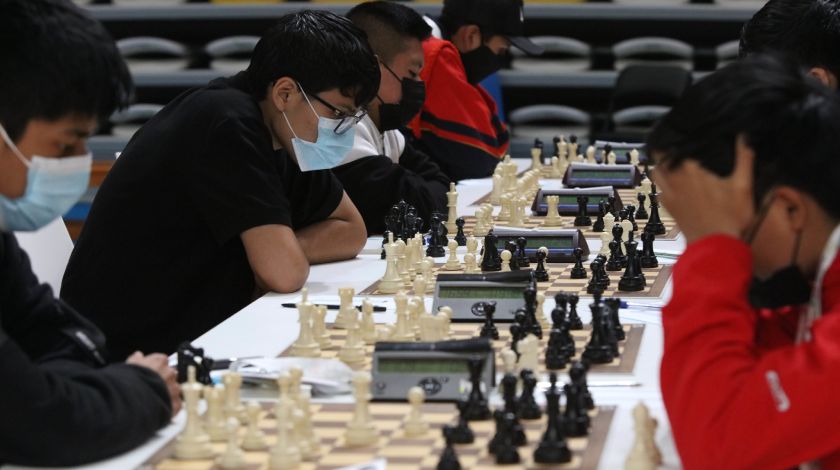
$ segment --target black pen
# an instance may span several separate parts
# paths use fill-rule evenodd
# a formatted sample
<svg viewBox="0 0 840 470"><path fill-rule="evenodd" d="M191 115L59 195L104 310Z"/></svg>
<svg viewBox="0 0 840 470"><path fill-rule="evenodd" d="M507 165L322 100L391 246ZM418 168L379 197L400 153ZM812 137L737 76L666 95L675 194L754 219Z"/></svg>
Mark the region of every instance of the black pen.
<svg viewBox="0 0 840 470"><path fill-rule="evenodd" d="M380 306L373 306L373 312L385 312L387 311L386 307ZM283 303L281 307L288 308L297 308L297 304L293 303ZM339 310L341 306L337 305L325 305L328 310ZM361 310L363 306L355 306L356 309Z"/></svg>

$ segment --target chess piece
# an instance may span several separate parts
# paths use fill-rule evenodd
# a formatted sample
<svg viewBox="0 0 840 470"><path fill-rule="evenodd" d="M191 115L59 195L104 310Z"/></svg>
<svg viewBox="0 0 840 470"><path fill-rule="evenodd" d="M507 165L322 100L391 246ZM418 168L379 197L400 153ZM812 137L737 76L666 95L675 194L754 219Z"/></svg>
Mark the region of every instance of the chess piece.
<svg viewBox="0 0 840 470"><path fill-rule="evenodd" d="M566 396L566 406L564 411L563 422L565 426L565 436L572 437L582 437L588 435L590 423L590 418L587 411L582 402L582 392L578 386L573 383L567 383L564 387L564 392Z"/></svg>
<svg viewBox="0 0 840 470"><path fill-rule="evenodd" d="M550 174L550 178L563 178L563 173L561 169L561 160L555 156L550 159L551 165Z"/></svg>
<svg viewBox="0 0 840 470"><path fill-rule="evenodd" d="M393 234L389 232L389 243L385 245L386 259L386 270L383 276L379 281L377 289L381 294L392 294L397 292L402 287L403 282L399 274L397 265L398 261L397 247L393 240Z"/></svg>
<svg viewBox="0 0 840 470"><path fill-rule="evenodd" d="M517 255L517 250L518 248L514 240L509 240L505 242L505 249L511 253L511 258L509 264L511 271L516 271L520 269L518 256Z"/></svg>
<svg viewBox="0 0 840 470"><path fill-rule="evenodd" d="M592 226L592 232L603 232L605 228L605 222L604 218L606 214L606 204L604 200L600 200L598 204L598 214L596 220Z"/></svg>
<svg viewBox="0 0 840 470"><path fill-rule="evenodd" d="M496 459L496 464L503 465L516 464L520 462L520 458L517 447L514 441L515 429L518 422L515 413L505 412L500 412L501 416L497 421L499 429L497 433L499 437L497 445L494 452Z"/></svg>
<svg viewBox="0 0 840 470"><path fill-rule="evenodd" d="M491 179L492 181L492 190L490 196L490 203L495 206L500 204L500 198L502 193L502 189L503 179L500 173L494 173ZM501 170L497 166L497 171Z"/></svg>
<svg viewBox="0 0 840 470"><path fill-rule="evenodd" d="M464 257L464 270L465 274L480 274L481 272L477 264L476 260L475 255L471 253L467 253Z"/></svg>
<svg viewBox="0 0 840 470"><path fill-rule="evenodd" d="M572 383L574 385L580 390L580 406L586 410L595 410L595 405L588 387L587 378L588 367L588 363L580 361L573 361L570 367L569 376Z"/></svg>
<svg viewBox="0 0 840 470"><path fill-rule="evenodd" d="M534 272L534 276L536 281L541 282L549 282L549 277L548 272L545 265L545 261L548 255L548 249L545 247L540 247L537 251L536 255L537 261L537 266Z"/></svg>
<svg viewBox="0 0 840 470"><path fill-rule="evenodd" d="M573 251L575 259L575 264L572 269L570 275L571 279L587 279L587 273L582 263L582 254L583 250L577 246Z"/></svg>
<svg viewBox="0 0 840 470"><path fill-rule="evenodd" d="M635 213L635 219L640 220L646 220L650 217L645 207L646 195L641 192L637 194L638 208Z"/></svg>
<svg viewBox="0 0 840 470"><path fill-rule="evenodd" d="M631 292L644 290L646 283L644 273L641 271L637 257L637 243L632 239L626 243L627 257L627 266L618 284L618 291Z"/></svg>
<svg viewBox="0 0 840 470"><path fill-rule="evenodd" d="M245 467L246 464L244 454L237 441L238 437L239 422L234 418L229 418L226 424L227 442L226 450L218 461L219 466L224 469L237 469Z"/></svg>
<svg viewBox="0 0 840 470"><path fill-rule="evenodd" d="M207 404L207 408L204 414L204 426L205 430L210 437L212 441L224 441L227 437L226 422L223 405L225 395L224 388L209 385L204 387L204 396Z"/></svg>
<svg viewBox="0 0 840 470"><path fill-rule="evenodd" d="M502 195L500 205L500 210L496 217L496 220L504 222L509 221L513 211L512 207L513 203L513 196L508 193Z"/></svg>
<svg viewBox="0 0 840 470"><path fill-rule="evenodd" d="M492 231L484 238L484 252L481 265L481 270L484 272L497 271L501 271L501 261L498 248L496 247L497 238Z"/></svg>
<svg viewBox="0 0 840 470"><path fill-rule="evenodd" d="M226 417L234 417L238 419L243 423L247 423L247 416L245 412L245 408L240 399L240 390L242 383L242 378L240 374L235 372L228 372L221 378L224 385L225 395L225 402L224 409Z"/></svg>
<svg viewBox="0 0 840 470"><path fill-rule="evenodd" d="M361 337L365 344L374 344L376 341L376 325L373 316L373 312L374 310L372 302L366 297L362 302ZM419 274L416 279L423 278Z"/></svg>
<svg viewBox="0 0 840 470"><path fill-rule="evenodd" d="M535 139L534 145L531 149L531 165L530 169L535 170L541 170L543 165L542 152L543 154L543 142L539 139Z"/></svg>
<svg viewBox="0 0 840 470"><path fill-rule="evenodd" d="M605 231L600 234L601 247L598 254L607 256L610 254L609 243L612 239L612 236L610 232Z"/></svg>
<svg viewBox="0 0 840 470"><path fill-rule="evenodd" d="M631 205L626 205L627 215L627 220L631 221L632 227L632 231L635 232L639 230L638 225L636 221L636 217L635 216L636 210L635 206Z"/></svg>
<svg viewBox="0 0 840 470"><path fill-rule="evenodd" d="M549 376L550 387L545 392L547 408L547 424L546 429L538 446L534 453L534 462L540 464L559 464L571 462L571 453L563 436L565 428L560 411L560 403L561 393L557 385L557 375L552 372Z"/></svg>
<svg viewBox="0 0 840 470"><path fill-rule="evenodd" d="M659 209L658 194L654 183L651 187L651 191L649 195L650 201L650 215L647 223L644 229L646 232L650 232L656 235L663 235L666 233L666 229L660 218Z"/></svg>
<svg viewBox="0 0 840 470"><path fill-rule="evenodd" d="M346 322L347 335L344 344L340 349L337 358L355 370L363 368L366 360L364 342L361 337L361 326L358 320L358 312L354 307L353 314L348 315Z"/></svg>
<svg viewBox="0 0 840 470"><path fill-rule="evenodd" d="M356 315L357 311L353 304L353 298L355 294L355 290L352 288L347 287L343 288L339 288L338 293L340 301L339 304L339 310L333 323L333 328L346 329L347 319L350 316Z"/></svg>
<svg viewBox="0 0 840 470"><path fill-rule="evenodd" d="M528 334L518 342L517 346L519 354L518 366L518 370L528 369L533 371L536 370L539 364L538 356L539 352L539 341L537 337L531 334Z"/></svg>
<svg viewBox="0 0 840 470"><path fill-rule="evenodd" d="M461 264L457 256L457 251L458 243L454 240L450 240L448 243L448 247L449 255L447 260L445 264L442 269L445 270L452 271L461 270L462 268Z"/></svg>
<svg viewBox="0 0 840 470"><path fill-rule="evenodd" d="M322 351L331 348L332 345L329 333L327 332L325 318L326 320L327 308L325 305L317 305L314 310L313 327L313 335L320 347Z"/></svg>
<svg viewBox="0 0 840 470"><path fill-rule="evenodd" d="M450 182L450 190L446 193L448 202L447 200L448 215L446 225L447 233L455 233L457 228L456 223L457 215L456 211L457 205L458 193L456 189L456 185L454 182Z"/></svg>
<svg viewBox="0 0 840 470"><path fill-rule="evenodd" d="M265 434L259 427L259 422L262 412L261 406L256 401L250 401L246 407L246 412L249 418L249 423L244 435L242 443L242 448L249 451L256 451L265 449L267 445Z"/></svg>
<svg viewBox="0 0 840 470"><path fill-rule="evenodd" d="M588 226L592 226L592 222L591 218L588 214L588 202L589 200L588 196L580 195L577 198L578 208L578 212L577 216L574 221L574 227Z"/></svg>
<svg viewBox="0 0 840 470"><path fill-rule="evenodd" d="M640 266L646 269L655 268L659 266L657 257L656 256L653 245L656 235L652 232L644 231L641 235L643 246L642 251L639 257Z"/></svg>
<svg viewBox="0 0 840 470"><path fill-rule="evenodd" d="M626 335L620 322L619 309L620 311L621 299L613 297L604 300L604 304L606 308L605 314L609 316L616 340L621 341L626 340Z"/></svg>
<svg viewBox="0 0 840 470"><path fill-rule="evenodd" d="M346 445L351 446L366 446L375 444L379 437L378 432L371 417L369 409L371 376L369 372L359 371L354 373L352 380L352 384L354 393L355 406L353 416L344 435Z"/></svg>
<svg viewBox="0 0 840 470"><path fill-rule="evenodd" d="M307 288L303 287L302 290L303 301L297 305L299 317L299 334L297 339L292 345L290 351L290 355L300 357L318 358L321 354L321 349L319 344L314 337L314 318L315 310L314 305L307 300Z"/></svg>
<svg viewBox="0 0 840 470"><path fill-rule="evenodd" d="M422 415L421 408L425 398L425 394L422 388L418 386L410 387L407 397L407 400L410 406L410 411L403 423L404 432L404 436L408 438L414 438L423 436L429 431L429 423L422 420Z"/></svg>
<svg viewBox="0 0 840 470"><path fill-rule="evenodd" d="M501 260L501 267L500 271L505 272L511 272L510 262L511 264L512 255L509 250L506 249L501 252L500 256Z"/></svg>
<svg viewBox="0 0 840 470"><path fill-rule="evenodd" d="M468 399L466 402L465 408L462 413L467 421L482 421L490 418L490 412L487 399L485 397L482 390L482 376L485 365L485 359L469 359L467 363L469 371L471 385Z"/></svg>
<svg viewBox="0 0 840 470"><path fill-rule="evenodd" d="M394 296L396 321L394 333L391 338L392 341L405 342L409 342L414 340L415 336L413 329L411 326L408 311L408 298L404 291L400 291Z"/></svg>
<svg viewBox="0 0 840 470"><path fill-rule="evenodd" d="M210 436L204 431L198 412L199 401L204 387L196 379L196 369L191 364L188 368L188 381L180 386L184 400L184 406L187 415L185 427L176 440L175 449L175 458L188 460L212 458L213 452L210 442Z"/></svg>
<svg viewBox="0 0 840 470"><path fill-rule="evenodd" d="M547 206L547 213L545 218L543 221L543 227L553 227L560 226L562 222L560 216L558 208L559 204L559 196L555 195L550 195L545 197Z"/></svg>
<svg viewBox="0 0 840 470"><path fill-rule="evenodd" d="M519 419L528 420L535 420L542 418L542 412L535 399L534 395L537 384L537 377L532 369L523 369L520 374L522 385L522 392L518 400L517 408Z"/></svg>
<svg viewBox="0 0 840 470"><path fill-rule="evenodd" d="M426 255L435 258L441 257L445 256L444 241L445 236L442 234L444 228L442 224L439 216L436 215L431 217L430 234L428 245L426 251Z"/></svg>
<svg viewBox="0 0 840 470"><path fill-rule="evenodd" d="M484 323L480 331L479 336L483 338L487 338L495 340L499 340L499 333L494 321L494 316L496 304L495 300L490 302L480 302L476 303L472 306L471 311L475 316L484 318Z"/></svg>
<svg viewBox="0 0 840 470"><path fill-rule="evenodd" d="M545 315L544 308L544 303L546 298L544 293L538 292L536 295L536 302L535 317L542 330L547 331L552 327Z"/></svg>
<svg viewBox="0 0 840 470"><path fill-rule="evenodd" d="M521 270L530 266L529 258L526 251L527 245L527 239L524 237L519 237L516 239L517 251L517 263Z"/></svg>
<svg viewBox="0 0 840 470"><path fill-rule="evenodd" d="M635 436L633 446L625 462L625 470L652 470L658 468L662 463L662 456L656 445L655 438L655 434L657 426L657 421L651 417L648 409L641 401L633 409L634 426Z"/></svg>
<svg viewBox="0 0 840 470"><path fill-rule="evenodd" d="M458 245L459 246L465 246L467 239L464 232L465 221L463 217L458 217L455 222L457 230L456 234L454 238Z"/></svg>
<svg viewBox="0 0 840 470"><path fill-rule="evenodd" d="M594 293L594 300L590 305L590 309L592 313L592 329L590 338L582 354L582 359L590 363L599 364L603 364L611 362L614 358L613 351L608 338L605 336L603 305L600 298L601 294L600 290Z"/></svg>
<svg viewBox="0 0 840 470"><path fill-rule="evenodd" d="M579 301L579 297L578 294L570 294L567 296L569 307L569 311L567 316L570 326L570 330L582 330L583 326L582 322L577 312L577 305Z"/></svg>
<svg viewBox="0 0 840 470"><path fill-rule="evenodd" d="M452 432L452 441L457 444L470 444L474 442L475 438L474 432L472 430L469 426L469 422L466 417L465 412L468 406L468 403L466 399L461 399L456 402L456 406L459 411L459 416L457 425Z"/></svg>
<svg viewBox="0 0 840 470"><path fill-rule="evenodd" d="M301 386L299 395L297 400L297 404L300 412L299 416L298 433L298 437L301 444L303 459L310 460L315 458L321 453L320 440L315 433L312 421L311 398L311 386Z"/></svg>
<svg viewBox="0 0 840 470"><path fill-rule="evenodd" d="M272 470L289 470L299 468L302 458L299 447L295 441L294 436L293 423L294 405L286 401L281 400L277 405L275 409L277 428L277 437L271 451L269 459L269 468Z"/></svg>
<svg viewBox="0 0 840 470"><path fill-rule="evenodd" d="M461 470L461 465L459 461L453 445L455 442L453 438L454 428L447 425L443 427L443 433L446 445L442 452L438 463L435 470Z"/></svg>
<svg viewBox="0 0 840 470"><path fill-rule="evenodd" d="M467 254L471 254L475 256L477 254L478 248L478 241L476 237L475 236L471 236L467 238L466 243Z"/></svg>
<svg viewBox="0 0 840 470"><path fill-rule="evenodd" d="M511 433L511 441L514 446L524 446L527 442L527 438L522 425L517 415L518 412L516 395L518 383L518 378L514 373L506 372L501 380L500 389L500 393L504 402L503 412L512 414L514 419L509 430ZM497 450L504 437L500 432L494 438L495 442L489 443L489 448L494 451Z"/></svg>

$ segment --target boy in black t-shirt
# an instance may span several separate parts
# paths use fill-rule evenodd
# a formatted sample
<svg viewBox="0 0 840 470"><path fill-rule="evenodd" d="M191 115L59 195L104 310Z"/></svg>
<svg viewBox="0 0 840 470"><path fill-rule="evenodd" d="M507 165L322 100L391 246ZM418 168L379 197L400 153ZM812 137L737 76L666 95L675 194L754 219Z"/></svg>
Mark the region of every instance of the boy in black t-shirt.
<svg viewBox="0 0 840 470"><path fill-rule="evenodd" d="M140 445L167 423L180 407L179 386L164 354L112 356L118 363L108 365L102 333L65 303L55 298L49 286L39 283L13 232L37 230L53 221L72 206L87 188L92 161L85 144L100 118L107 118L116 108L125 107L132 88L130 75L114 43L102 27L68 0L0 0L0 125L0 464L51 466L79 465L111 456Z"/></svg>
<svg viewBox="0 0 840 470"><path fill-rule="evenodd" d="M305 11L285 16L258 42L248 69L231 78L213 80L208 86L186 92L175 99L136 133L101 186L64 275L62 297L85 314L106 332L110 349L118 353L157 350L172 352L181 341L193 339L241 309L263 291L293 292L307 280L310 265L356 257L367 239L363 220L329 169L339 163L352 146L354 125L365 115L362 106L371 100L379 86L379 66L362 32L346 19L327 12Z"/></svg>

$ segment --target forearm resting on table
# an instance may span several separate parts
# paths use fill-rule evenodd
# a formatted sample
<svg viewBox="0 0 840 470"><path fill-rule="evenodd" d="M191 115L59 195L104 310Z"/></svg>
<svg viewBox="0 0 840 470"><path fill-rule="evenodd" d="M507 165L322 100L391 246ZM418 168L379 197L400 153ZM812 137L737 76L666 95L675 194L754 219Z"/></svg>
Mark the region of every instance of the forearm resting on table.
<svg viewBox="0 0 840 470"><path fill-rule="evenodd" d="M352 222L339 219L328 219L295 232L301 247L310 264L318 264L345 260L353 258L361 251L366 240L364 229L362 227L362 236L359 235L359 227Z"/></svg>

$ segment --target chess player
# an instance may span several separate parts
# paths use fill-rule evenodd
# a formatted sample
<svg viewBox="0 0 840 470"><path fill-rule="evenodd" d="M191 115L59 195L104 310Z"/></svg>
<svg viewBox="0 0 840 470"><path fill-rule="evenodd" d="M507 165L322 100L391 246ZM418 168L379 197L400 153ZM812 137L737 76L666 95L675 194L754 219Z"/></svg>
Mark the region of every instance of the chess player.
<svg viewBox="0 0 840 470"><path fill-rule="evenodd" d="M825 469L840 468L840 435L836 432L840 406L835 394L840 375L840 194L836 189L840 176L840 98L794 63L770 56L758 55L731 64L692 87L649 136L648 147L656 162L655 179L662 191L661 200L686 237L687 248L674 267L672 299L663 310L664 352L661 367L661 389L677 448L686 469L790 468L813 462Z"/></svg>
<svg viewBox="0 0 840 470"><path fill-rule="evenodd" d="M0 375L0 464L51 466L78 465L124 452L142 443L163 426L180 407L179 388L163 354L112 356L115 363L108 365L102 332L55 296L48 286L37 281L26 254L18 245L13 232L38 230L68 210L87 188L92 159L85 145L100 119L106 118L117 108L125 106L132 90L131 78L111 38L99 23L89 18L69 0L0 0L0 153Z"/></svg>
<svg viewBox="0 0 840 470"><path fill-rule="evenodd" d="M218 79L178 96L136 133L101 186L76 245L63 280L62 298L85 314L106 333L110 350L121 355L135 350L173 352L182 341L195 339L266 291L291 292L298 290L308 278L310 265L354 258L367 240L363 220L330 169L341 162L354 143L353 127L365 116L364 106L374 97L379 86L379 65L361 30L345 18L327 12L303 11L282 17L257 43L248 69L229 78Z"/></svg>
<svg viewBox="0 0 840 470"><path fill-rule="evenodd" d="M488 92L479 85L482 80L502 67L503 57L512 45L530 54L541 54L543 49L524 37L524 12L522 0L444 0L439 23L444 39L430 38L423 42L425 64L420 76L426 85L427 97L419 115L409 125L420 144L418 148L428 153L448 177L454 180L486 177L491 175L499 159L506 154L509 143L508 129L498 116L497 105Z"/></svg>
<svg viewBox="0 0 840 470"><path fill-rule="evenodd" d="M359 4L348 13L348 18L367 34L368 40L378 59L381 79L376 97L368 106L368 113L356 127L353 148L334 172L363 217L369 234L382 233L385 228L384 219L392 206L402 200L416 208L418 216L429 222L433 211L445 213L449 180L429 157L416 149L401 131L419 111L425 101L425 86L419 75L425 61L421 42L430 36L431 29L419 14L409 7L390 1L374 1Z"/></svg>
<svg viewBox="0 0 840 470"><path fill-rule="evenodd" d="M784 53L797 60L809 69L809 73L826 85L836 90L840 76L840 0L770 0L747 22L742 31L740 42L740 56L745 56L765 51L774 51Z"/></svg>

